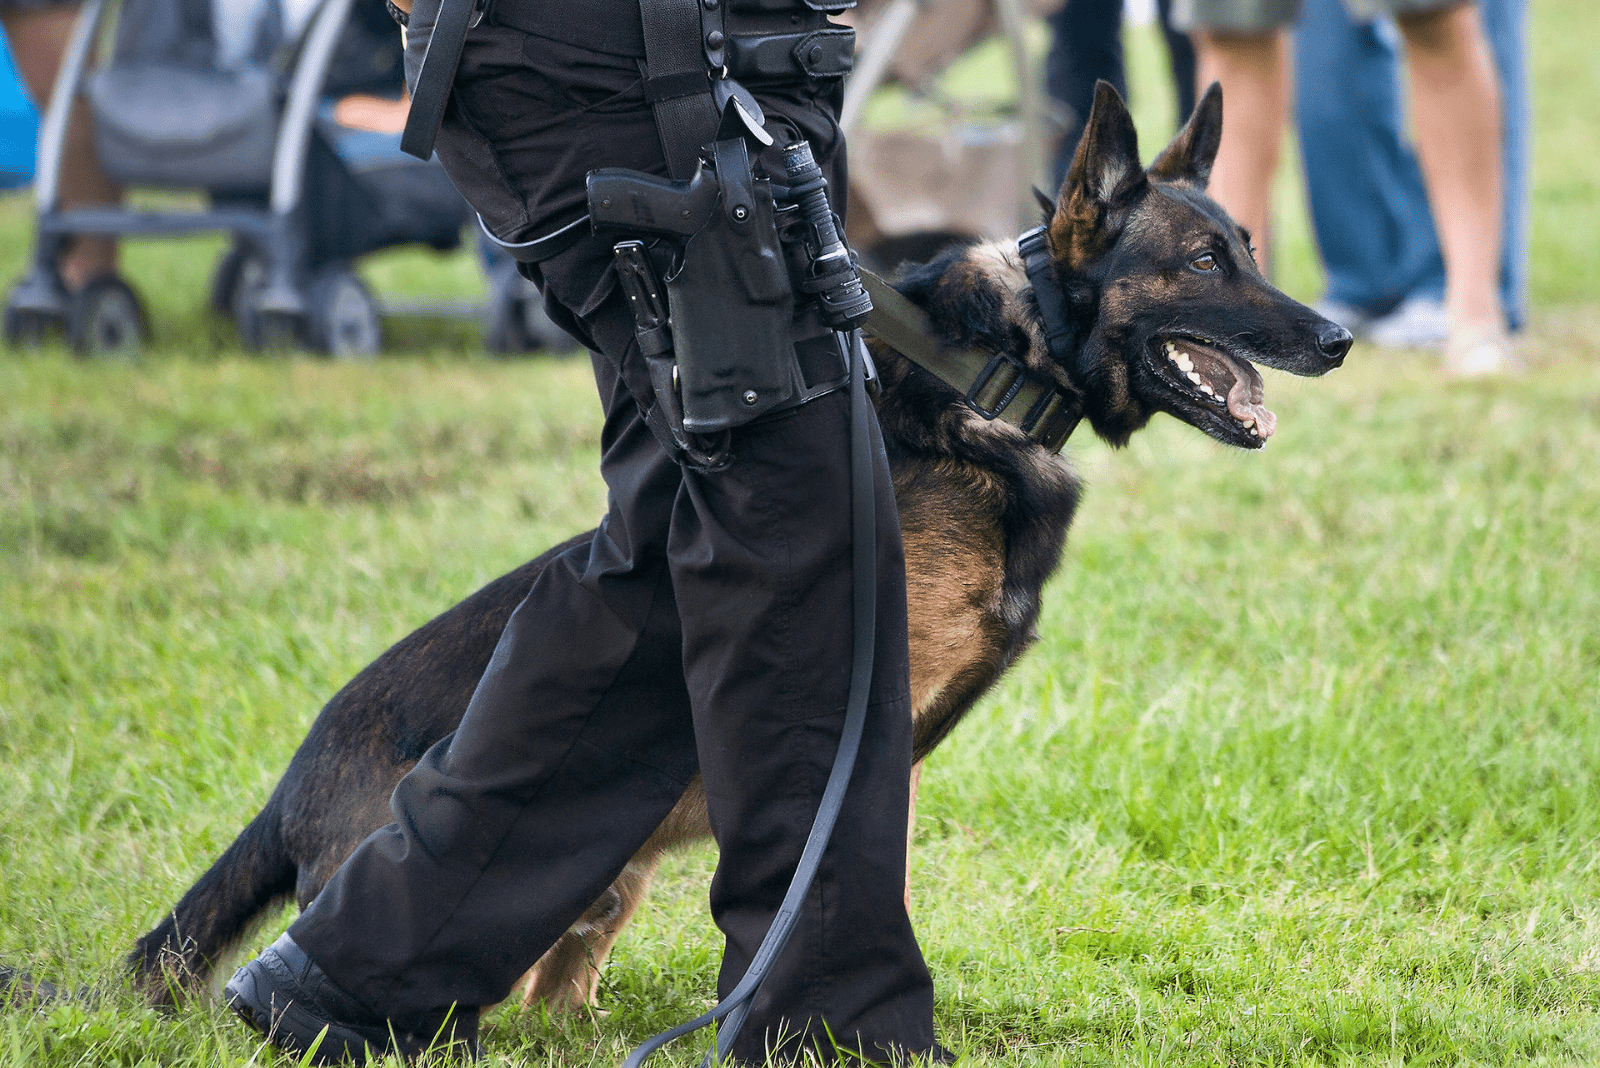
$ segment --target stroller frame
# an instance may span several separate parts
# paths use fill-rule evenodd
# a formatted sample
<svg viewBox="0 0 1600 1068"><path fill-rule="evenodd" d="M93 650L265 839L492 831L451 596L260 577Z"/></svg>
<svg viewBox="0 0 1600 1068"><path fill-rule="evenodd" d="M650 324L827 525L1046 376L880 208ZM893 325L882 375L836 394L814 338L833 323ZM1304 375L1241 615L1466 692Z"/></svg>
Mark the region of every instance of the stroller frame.
<svg viewBox="0 0 1600 1068"><path fill-rule="evenodd" d="M1028 13L1024 0L992 0L1018 86L1017 122L1020 127L1020 150L1014 188L1018 230L1031 228L1039 210L1033 191L1035 182L1044 176L1047 106L1043 100L1038 71L1029 56L1026 32ZM856 129L869 98L888 78L891 65L926 0L891 0L858 49L855 70L847 81L839 122L847 135Z"/></svg>
<svg viewBox="0 0 1600 1068"><path fill-rule="evenodd" d="M308 286L307 251L298 214L302 209L307 158L320 95L353 0L323 0L304 33L279 120L266 210L232 206L196 212L149 212L112 207L63 210L58 205L60 169L72 108L83 92L90 56L111 5L107 0L88 0L73 30L40 131L36 178L37 236L30 270L8 296L4 313L4 336L9 344L36 343L50 330L63 327L80 353L117 357L133 356L146 327L132 288L115 275L93 279L80 292L68 295L56 263L73 236L171 235L222 230L238 235L264 259L265 275L261 289L250 297L261 340L283 342L299 339L337 355L367 355L377 347L377 308L363 285L343 267Z"/></svg>

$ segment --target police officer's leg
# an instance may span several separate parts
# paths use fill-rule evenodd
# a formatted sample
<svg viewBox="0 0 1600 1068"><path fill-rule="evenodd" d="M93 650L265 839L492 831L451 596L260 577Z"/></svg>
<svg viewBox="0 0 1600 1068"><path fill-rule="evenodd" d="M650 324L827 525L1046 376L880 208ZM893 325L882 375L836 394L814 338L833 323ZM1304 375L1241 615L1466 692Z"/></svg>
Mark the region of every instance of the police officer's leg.
<svg viewBox="0 0 1600 1068"><path fill-rule="evenodd" d="M341 988L381 1016L398 1016L456 1003L476 1006L503 1000L515 981L603 890L671 808L696 770L682 675L676 609L663 556L667 517L680 475L638 416L632 400L606 362L598 376L610 391L602 467L612 492L610 511L588 552L573 552L551 564L513 616L457 733L434 747L397 789L393 803L397 820L362 843L289 933Z"/></svg>
<svg viewBox="0 0 1600 1068"><path fill-rule="evenodd" d="M842 729L852 651L848 396L839 392L734 432L732 467L714 474L686 473L673 523L669 555L684 634L684 665L694 705L702 774L721 857L712 890L712 912L728 939L718 988L724 997L743 975L788 886L830 770ZM879 442L873 459L878 505L878 625L875 667L866 733L838 827L792 939L762 989L732 1053L757 1063L780 1036L802 1031L823 1046L824 1025L842 1047L881 1055L932 1050L932 985L907 916L903 896L911 737L903 554L886 460Z"/></svg>

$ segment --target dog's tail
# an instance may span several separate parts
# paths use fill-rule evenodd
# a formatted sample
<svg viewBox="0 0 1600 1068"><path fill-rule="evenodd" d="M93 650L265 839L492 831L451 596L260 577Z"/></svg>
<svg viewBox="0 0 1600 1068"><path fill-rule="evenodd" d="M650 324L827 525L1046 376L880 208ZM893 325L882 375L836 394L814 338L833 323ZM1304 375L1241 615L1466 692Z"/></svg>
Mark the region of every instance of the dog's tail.
<svg viewBox="0 0 1600 1068"><path fill-rule="evenodd" d="M282 793L281 788L203 876L195 883L158 926L139 939L126 961L136 985L154 1005L167 1005L186 994L203 992L216 969L268 909L285 901L295 889L298 870L287 849L283 836Z"/></svg>

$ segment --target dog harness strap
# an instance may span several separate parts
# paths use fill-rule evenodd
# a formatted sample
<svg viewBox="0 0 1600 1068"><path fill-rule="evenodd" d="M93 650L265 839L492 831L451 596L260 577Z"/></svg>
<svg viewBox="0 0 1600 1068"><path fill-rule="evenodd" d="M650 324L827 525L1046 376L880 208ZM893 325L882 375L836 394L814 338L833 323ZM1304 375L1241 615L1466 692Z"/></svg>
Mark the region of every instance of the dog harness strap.
<svg viewBox="0 0 1600 1068"><path fill-rule="evenodd" d="M972 350L952 350L940 347L924 312L880 277L862 268L862 280L874 305L864 324L865 330L962 394L967 404L986 420L1000 419L1018 427L1035 442L1052 451L1059 451L1082 416L1077 399L1052 381L1029 371L1015 356Z"/></svg>

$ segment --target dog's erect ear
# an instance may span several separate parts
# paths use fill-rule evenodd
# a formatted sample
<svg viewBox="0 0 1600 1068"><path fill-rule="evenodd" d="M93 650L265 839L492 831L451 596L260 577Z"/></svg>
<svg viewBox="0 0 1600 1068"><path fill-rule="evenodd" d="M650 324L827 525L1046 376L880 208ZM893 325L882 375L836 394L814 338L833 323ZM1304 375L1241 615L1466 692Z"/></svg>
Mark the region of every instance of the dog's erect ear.
<svg viewBox="0 0 1600 1068"><path fill-rule="evenodd" d="M1095 100L1071 166L1058 197L1056 212L1049 225L1049 239L1053 255L1075 266L1098 255L1113 239L1112 213L1147 183L1139 158L1136 131L1126 105L1108 81L1097 82Z"/></svg>
<svg viewBox="0 0 1600 1068"><path fill-rule="evenodd" d="M1055 214L1057 206L1055 201L1037 186L1032 186L1032 192L1036 201L1043 210L1043 220L1047 225Z"/></svg>
<svg viewBox="0 0 1600 1068"><path fill-rule="evenodd" d="M1152 181L1190 181L1205 188L1220 144L1222 128L1222 91L1219 83L1213 82L1203 96L1186 124L1150 166L1148 173Z"/></svg>

